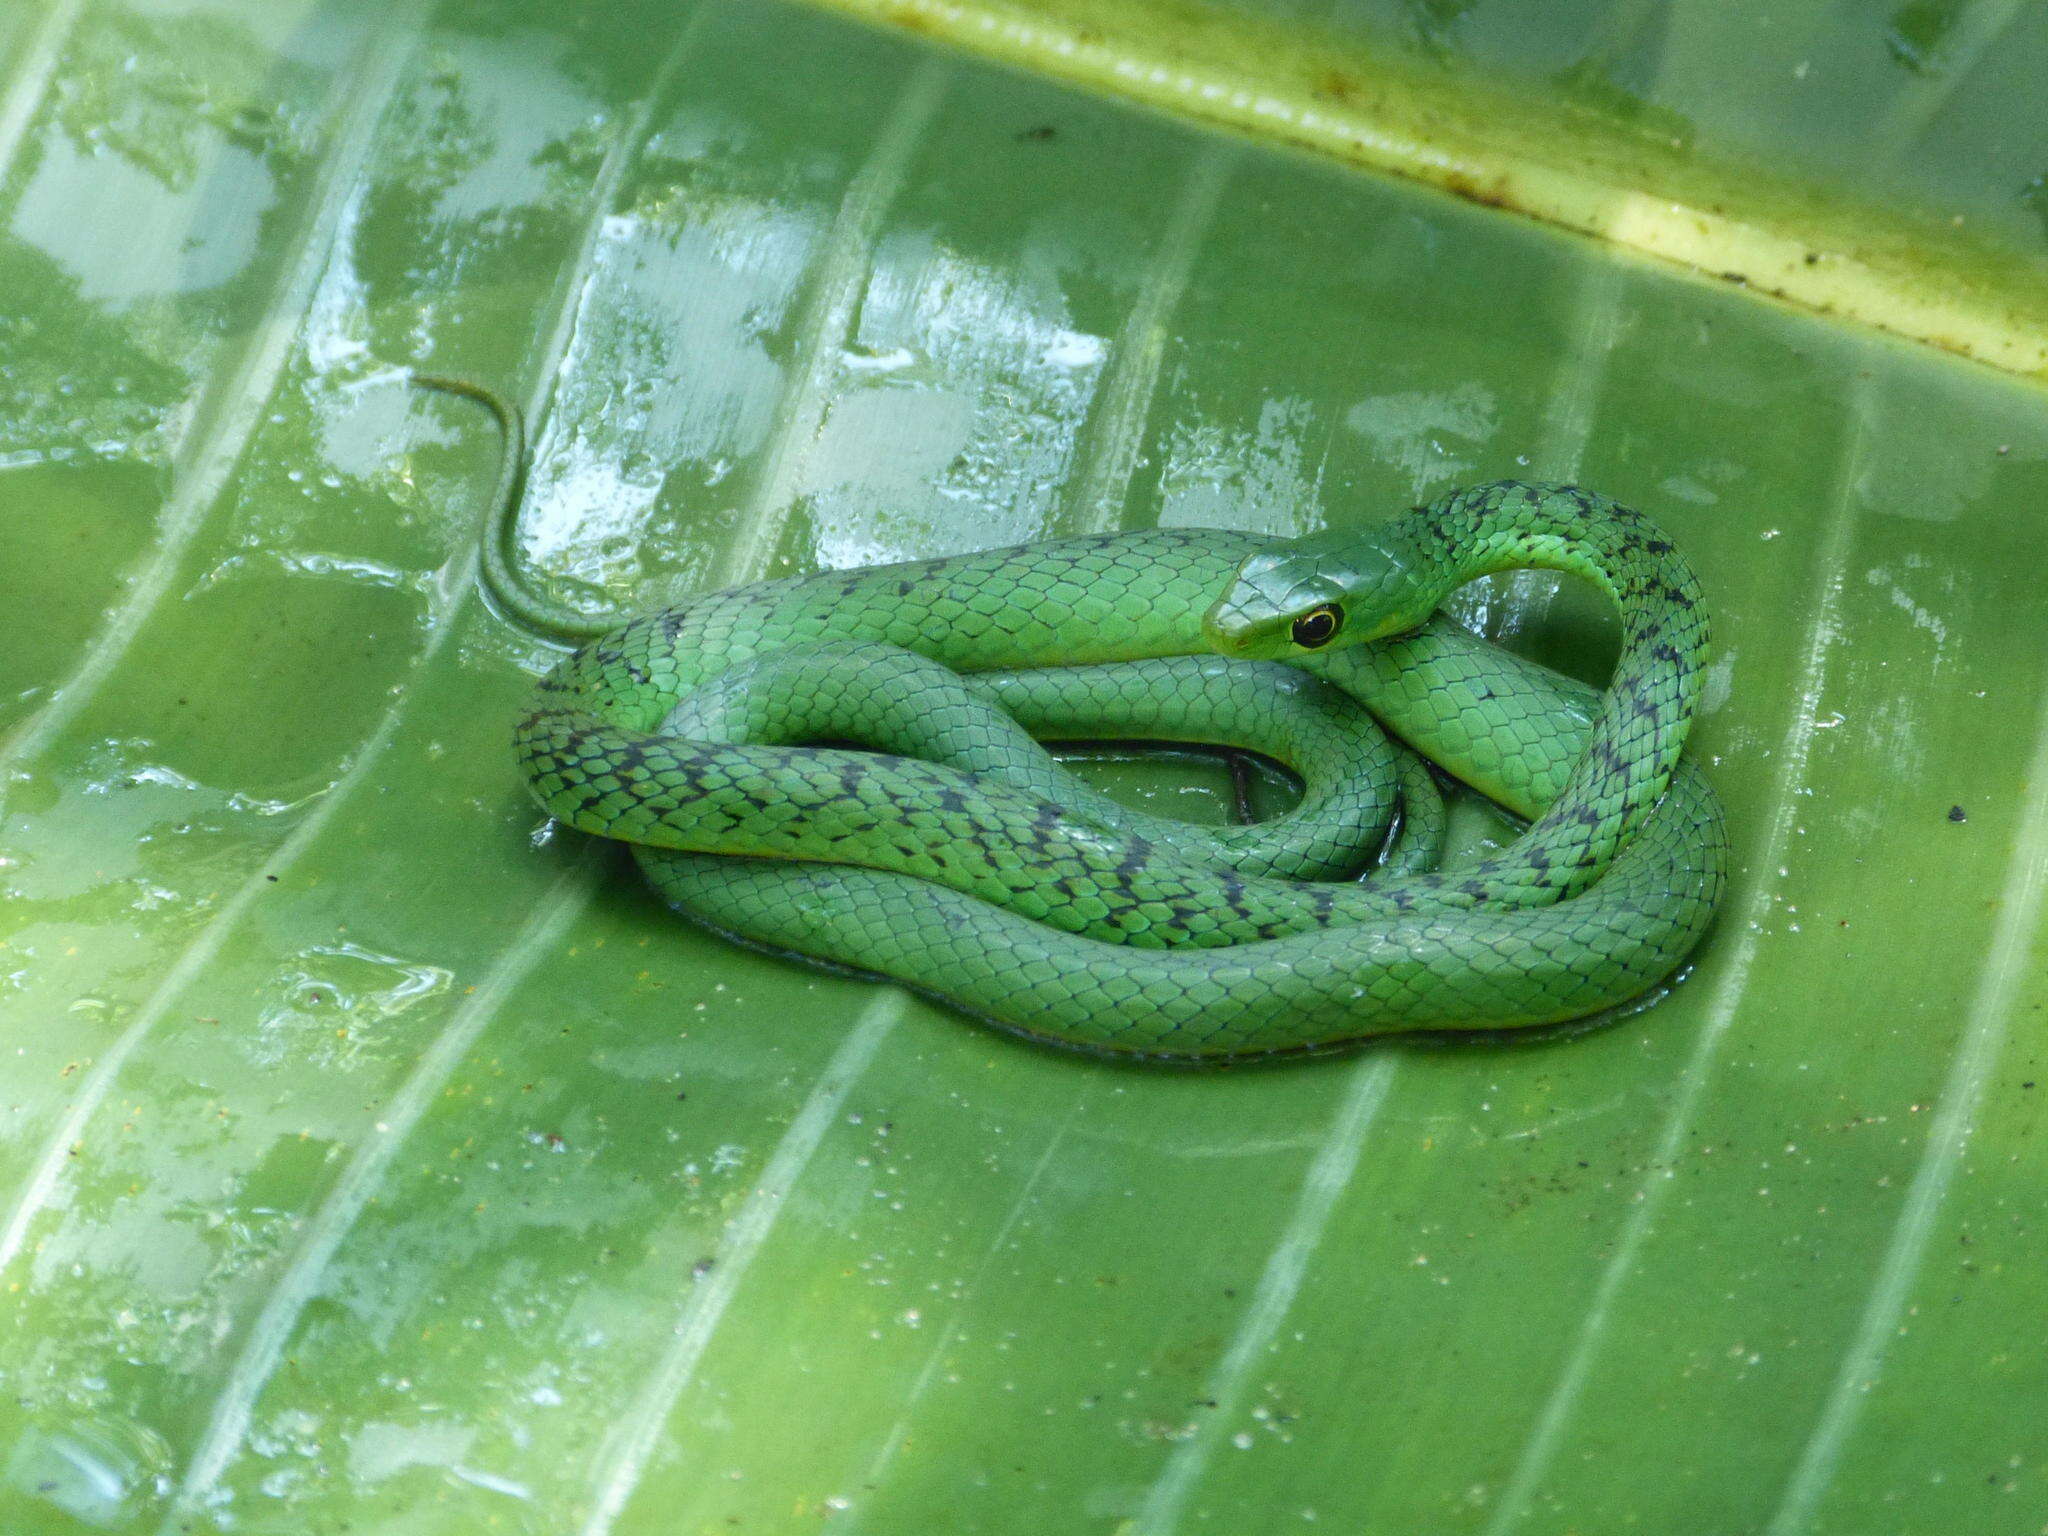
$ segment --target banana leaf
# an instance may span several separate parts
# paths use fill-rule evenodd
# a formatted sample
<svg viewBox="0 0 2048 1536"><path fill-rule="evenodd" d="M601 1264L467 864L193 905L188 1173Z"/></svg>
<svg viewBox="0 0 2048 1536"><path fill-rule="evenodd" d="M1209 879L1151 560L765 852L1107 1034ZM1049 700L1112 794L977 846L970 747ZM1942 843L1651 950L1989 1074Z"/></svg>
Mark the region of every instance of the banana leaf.
<svg viewBox="0 0 2048 1536"><path fill-rule="evenodd" d="M1999 0L1911 0L1897 9L1403 0L1223 7L509 0L13 0L0 17L0 1521L12 1533L1185 1532L2024 1532L2048 1529L2048 1055L2042 900L2048 853L2048 417L2042 403L2048 12ZM507 732L550 648L478 596L475 551L502 447L475 404L407 387L419 368L502 387L534 426L519 555L551 590L598 613L761 576L1158 523L1295 531L1367 523L1461 483L1505 476L1577 480L1650 511L1702 570L1719 640L1694 749L1729 807L1735 876L1718 930L1666 996L1590 1030L1388 1044L1339 1059L1198 1074L1117 1066L999 1037L905 992L741 952L674 919L616 850L549 827L523 793ZM1460 612L1498 641L1597 682L1614 650L1613 619L1577 585L1524 575L1469 590ZM1229 778L1211 763L1092 764L1115 791L1201 820L1228 814Z"/></svg>

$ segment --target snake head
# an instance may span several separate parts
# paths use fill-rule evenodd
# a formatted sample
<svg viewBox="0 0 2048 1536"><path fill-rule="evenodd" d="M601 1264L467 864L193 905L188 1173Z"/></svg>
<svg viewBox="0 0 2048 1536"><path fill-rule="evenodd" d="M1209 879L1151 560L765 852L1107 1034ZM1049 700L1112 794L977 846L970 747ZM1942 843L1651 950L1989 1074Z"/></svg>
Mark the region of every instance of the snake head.
<svg viewBox="0 0 2048 1536"><path fill-rule="evenodd" d="M1236 658L1285 661L1335 645L1355 644L1409 631L1425 623L1436 603L1418 571L1419 558L1402 543L1355 530L1328 530L1278 545L1244 560L1226 593L1206 613L1202 626L1214 650Z"/></svg>

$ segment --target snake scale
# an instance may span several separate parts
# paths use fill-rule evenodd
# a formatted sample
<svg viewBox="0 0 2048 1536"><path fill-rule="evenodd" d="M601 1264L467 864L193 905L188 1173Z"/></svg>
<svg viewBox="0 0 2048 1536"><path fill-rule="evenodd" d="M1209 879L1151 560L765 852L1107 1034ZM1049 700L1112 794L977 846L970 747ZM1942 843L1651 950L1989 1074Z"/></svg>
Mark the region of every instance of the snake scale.
<svg viewBox="0 0 2048 1536"><path fill-rule="evenodd" d="M780 579L699 595L612 628L538 594L516 572L510 537L523 486L523 440L512 408L462 380L419 379L490 404L510 439L482 570L506 615L561 640L588 640L541 680L514 737L518 761L540 806L571 828L625 841L668 903L718 933L778 953L898 981L1003 1028L1071 1047L1145 1058L1210 1060L1325 1049L1392 1032L1522 1026L1579 1018L1637 997L1671 974L1706 933L1725 882L1726 840L1719 802L1682 750L1702 684L1708 632L1697 581L1680 553L1638 512L1578 487L1502 481L1463 489L1376 527L1283 540L1216 529L1157 529L1064 539L975 554ZM1294 812L1247 828L1200 829L1127 810L1071 777L1035 739L1141 739L1248 748L1280 760L1304 781ZM1493 647L1435 613L1448 592L1481 575L1531 566L1592 580L1621 613L1622 647L1609 688L1599 692ZM1473 866L1436 870L1443 807L1422 757L1530 821L1520 838Z"/></svg>

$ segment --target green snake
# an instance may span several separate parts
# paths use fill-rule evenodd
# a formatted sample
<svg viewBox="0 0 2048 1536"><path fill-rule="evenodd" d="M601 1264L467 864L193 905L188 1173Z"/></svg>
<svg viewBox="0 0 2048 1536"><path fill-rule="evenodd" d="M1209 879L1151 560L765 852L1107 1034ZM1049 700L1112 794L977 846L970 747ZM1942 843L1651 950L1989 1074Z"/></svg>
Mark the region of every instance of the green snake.
<svg viewBox="0 0 2048 1536"><path fill-rule="evenodd" d="M968 555L773 580L696 596L614 627L535 593L517 572L512 544L525 457L516 412L461 381L421 380L490 404L510 441L481 565L487 590L509 618L581 646L542 679L514 735L517 758L539 805L568 827L627 842L665 900L712 931L773 952L899 982L1009 1030L1075 1048L1148 1058L1217 1059L1325 1049L1395 1032L1505 1028L1577 1019L1638 997L1672 974L1707 931L1725 881L1726 840L1719 802L1682 750L1702 685L1708 633L1697 580L1681 555L1641 514L1581 488L1503 481L1462 489L1374 528L1287 539L1183 527L1063 539ZM1257 826L1205 830L1129 811L1072 778L1036 740L1128 739L1250 749L1280 760L1305 784L1295 811ZM1605 591L1621 613L1621 653L1604 694L1497 649L1436 614L1449 592L1480 575L1529 566L1576 573ZM1523 835L1477 865L1434 870L1443 812L1422 756L1524 818Z"/></svg>

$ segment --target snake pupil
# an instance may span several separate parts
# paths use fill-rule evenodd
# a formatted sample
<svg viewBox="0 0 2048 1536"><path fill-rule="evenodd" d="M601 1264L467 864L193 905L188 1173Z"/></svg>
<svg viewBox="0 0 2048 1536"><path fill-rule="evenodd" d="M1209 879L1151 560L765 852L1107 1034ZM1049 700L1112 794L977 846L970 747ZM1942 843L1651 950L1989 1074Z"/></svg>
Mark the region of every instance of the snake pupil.
<svg viewBox="0 0 2048 1536"><path fill-rule="evenodd" d="M1295 620L1292 626L1292 638L1296 644L1306 649L1318 648L1329 642L1342 626L1342 611L1334 605L1325 604L1313 609Z"/></svg>

